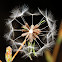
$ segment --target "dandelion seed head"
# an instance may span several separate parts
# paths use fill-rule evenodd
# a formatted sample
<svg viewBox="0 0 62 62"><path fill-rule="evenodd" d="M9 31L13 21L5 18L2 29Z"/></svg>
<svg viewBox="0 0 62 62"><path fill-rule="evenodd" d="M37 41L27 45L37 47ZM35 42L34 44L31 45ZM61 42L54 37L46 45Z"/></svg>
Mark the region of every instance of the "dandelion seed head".
<svg viewBox="0 0 62 62"><path fill-rule="evenodd" d="M19 45L23 46L21 50L20 49L20 53L21 51L25 53L26 54L22 57L28 56L27 57L31 58L32 55L37 56L42 55L45 50L51 48L54 44L54 37L56 33L56 29L55 31L56 27L55 23L56 25L55 21L52 16L50 12L49 14L46 9L46 11L41 11L38 7L38 13L35 13L33 14L28 11L29 8L25 5L20 8L17 8L13 10L12 11L12 15L10 16L10 20L9 18L7 23L6 21L7 26L9 26L10 30L5 36L7 39L13 41L13 43L11 44L16 45L14 47L16 48L13 48L13 51L17 51L19 46L21 46ZM41 19L38 24L34 25L33 22L34 20L33 19L34 17L32 16L38 16L41 15L44 17L41 17ZM26 14L28 17L30 15L32 18L31 22L32 20L32 24L30 27L27 21L26 23L24 16L25 18ZM15 21L21 25L22 25L21 27L23 28L17 29L14 28L12 23L14 22L12 21ZM25 40L26 38L26 42L27 41L25 45L22 45L22 42L19 40L23 38L21 38L22 36ZM18 32L20 31L21 32L23 33L19 36L15 38L15 31ZM45 27L41 28L38 28L42 26L43 23ZM39 43L39 42L44 46L42 48L40 44ZM45 38L47 40L42 40L42 38ZM23 19L19 21L18 17L19 18ZM21 23L22 20L24 23L24 24ZM45 23L47 24L44 24ZM44 30L46 31L43 31ZM19 41L21 42L18 42Z"/></svg>

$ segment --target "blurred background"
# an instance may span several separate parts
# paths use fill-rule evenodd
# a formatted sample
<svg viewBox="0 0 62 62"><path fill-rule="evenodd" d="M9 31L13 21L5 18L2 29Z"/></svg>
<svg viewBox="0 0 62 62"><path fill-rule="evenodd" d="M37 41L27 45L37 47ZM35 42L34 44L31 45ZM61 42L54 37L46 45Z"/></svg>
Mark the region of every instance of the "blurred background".
<svg viewBox="0 0 62 62"><path fill-rule="evenodd" d="M62 18L62 7L60 6L62 6L60 1L52 1L54 0L50 1L50 0L49 1L45 0L41 1L43 0L34 0L36 1L32 0L0 0L0 60L2 60L2 62L6 62L5 59L5 54L6 48L9 44L9 41L8 43L4 37L4 35L6 31L7 27L5 25L6 19L8 19L11 13L11 10L17 6L21 6L20 7L25 4L29 6L29 10L30 9L33 11L37 10L38 7L43 10L45 10L47 7L47 10L50 10L51 11L53 15L55 20L57 20L56 25L58 26L56 28L58 32L59 28ZM25 59L26 58L21 58L21 56L19 53L14 60L13 62L47 62L45 58L45 55L37 57L33 57L33 61L29 61L31 60L29 58ZM61 44L57 58L56 62L62 62L62 42ZM51 54L52 52L54 48L54 46L51 50ZM57 35L56 38L57 40ZM57 34L58 34L58 33L57 32ZM13 52L13 54L14 54L14 53Z"/></svg>

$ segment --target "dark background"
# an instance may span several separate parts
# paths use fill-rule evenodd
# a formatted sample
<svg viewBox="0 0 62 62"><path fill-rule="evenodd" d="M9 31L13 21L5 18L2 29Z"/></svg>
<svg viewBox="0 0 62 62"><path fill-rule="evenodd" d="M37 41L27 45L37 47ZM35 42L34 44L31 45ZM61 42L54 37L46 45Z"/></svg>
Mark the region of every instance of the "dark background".
<svg viewBox="0 0 62 62"><path fill-rule="evenodd" d="M5 33L7 27L5 25L6 19L8 19L11 13L10 12L14 7L24 5L25 4L29 6L29 7L32 11L37 10L38 7L43 10L45 10L47 7L47 10L50 10L51 11L53 15L55 20L57 20L57 24L56 22L57 26L57 30L59 27L59 25L61 21L62 17L62 5L60 1L54 1L48 0L50 1L45 0L41 1L43 0L34 0L36 1L32 0L19 0L21 1L17 0L0 0L0 60L2 60L2 62L6 62L5 59L5 53L6 49L5 51L6 47L10 44L8 43L7 43L4 37L3 37ZM26 58L21 58L21 56L19 53L14 60L13 62L46 62L44 55L42 57L40 56L36 58L37 57L33 57L33 61L30 61L29 58L25 59ZM61 56L62 58L62 49L61 51L62 47L61 45L61 47L58 55L57 62L62 62L61 59L62 61ZM14 54L14 53L13 52L13 54Z"/></svg>

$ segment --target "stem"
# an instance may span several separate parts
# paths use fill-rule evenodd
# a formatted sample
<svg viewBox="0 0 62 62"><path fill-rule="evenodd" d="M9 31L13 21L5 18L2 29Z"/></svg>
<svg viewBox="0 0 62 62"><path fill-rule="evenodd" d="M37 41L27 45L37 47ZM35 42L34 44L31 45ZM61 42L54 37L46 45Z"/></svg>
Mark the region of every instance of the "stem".
<svg viewBox="0 0 62 62"><path fill-rule="evenodd" d="M11 62L13 61L15 57L21 49L23 46L22 45L24 45L26 43L26 39L25 39L22 44L19 48L13 56Z"/></svg>
<svg viewBox="0 0 62 62"><path fill-rule="evenodd" d="M2 62L1 59L0 62Z"/></svg>

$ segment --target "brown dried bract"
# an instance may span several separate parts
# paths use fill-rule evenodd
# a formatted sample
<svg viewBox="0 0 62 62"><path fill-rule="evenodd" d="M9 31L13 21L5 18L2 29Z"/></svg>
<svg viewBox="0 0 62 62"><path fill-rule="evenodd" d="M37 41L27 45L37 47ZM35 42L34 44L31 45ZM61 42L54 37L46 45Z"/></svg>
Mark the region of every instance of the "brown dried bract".
<svg viewBox="0 0 62 62"><path fill-rule="evenodd" d="M26 36L26 39L30 41L31 43L34 39L35 41L37 37L39 39L38 35L40 34L41 30L39 29L39 25L37 23L35 26L33 25L32 24L30 28L28 24L29 23L24 23L26 24L21 27L25 29L22 29L22 32L25 32L20 36L24 36L22 37Z"/></svg>

